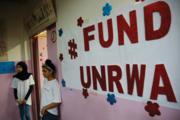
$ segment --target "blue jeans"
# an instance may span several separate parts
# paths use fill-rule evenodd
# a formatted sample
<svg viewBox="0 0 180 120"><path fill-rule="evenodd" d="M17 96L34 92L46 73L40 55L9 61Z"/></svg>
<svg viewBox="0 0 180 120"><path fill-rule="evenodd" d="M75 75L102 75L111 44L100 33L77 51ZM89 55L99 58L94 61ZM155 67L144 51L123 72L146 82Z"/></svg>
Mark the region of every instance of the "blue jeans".
<svg viewBox="0 0 180 120"><path fill-rule="evenodd" d="M42 120L59 120L58 116L52 114L48 112L47 113L46 112L44 116L43 114Z"/></svg>
<svg viewBox="0 0 180 120"><path fill-rule="evenodd" d="M24 104L26 105L19 105L19 108L21 120L31 120L30 115L30 105Z"/></svg>

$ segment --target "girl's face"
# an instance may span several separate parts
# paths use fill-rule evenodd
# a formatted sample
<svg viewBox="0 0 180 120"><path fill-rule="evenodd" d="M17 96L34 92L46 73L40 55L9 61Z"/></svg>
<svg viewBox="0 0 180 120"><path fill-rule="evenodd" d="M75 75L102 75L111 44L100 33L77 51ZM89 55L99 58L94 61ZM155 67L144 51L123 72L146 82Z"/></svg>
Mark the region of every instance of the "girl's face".
<svg viewBox="0 0 180 120"><path fill-rule="evenodd" d="M19 73L23 71L23 68L19 65L17 65L16 68L16 72Z"/></svg>
<svg viewBox="0 0 180 120"><path fill-rule="evenodd" d="M42 69L43 75L46 79L47 78L52 75L52 72L51 72L47 69L43 67Z"/></svg>

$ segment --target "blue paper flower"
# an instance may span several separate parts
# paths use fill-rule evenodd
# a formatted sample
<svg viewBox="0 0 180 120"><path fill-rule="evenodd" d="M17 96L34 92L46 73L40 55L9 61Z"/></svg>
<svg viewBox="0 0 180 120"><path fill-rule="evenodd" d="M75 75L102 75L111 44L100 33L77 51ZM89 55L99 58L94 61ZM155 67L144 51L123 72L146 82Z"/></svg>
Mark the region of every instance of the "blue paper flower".
<svg viewBox="0 0 180 120"><path fill-rule="evenodd" d="M106 3L105 6L104 5L102 11L103 9L103 16L109 16L110 14L112 9L112 5L111 5L108 3Z"/></svg>
<svg viewBox="0 0 180 120"><path fill-rule="evenodd" d="M114 94L112 94L108 93L107 96L107 100L110 104L111 105L115 104L117 102Z"/></svg>
<svg viewBox="0 0 180 120"><path fill-rule="evenodd" d="M62 36L63 32L62 28L61 27L58 31L60 38Z"/></svg>
<svg viewBox="0 0 180 120"><path fill-rule="evenodd" d="M63 78L61 82L63 87L66 87L66 82Z"/></svg>

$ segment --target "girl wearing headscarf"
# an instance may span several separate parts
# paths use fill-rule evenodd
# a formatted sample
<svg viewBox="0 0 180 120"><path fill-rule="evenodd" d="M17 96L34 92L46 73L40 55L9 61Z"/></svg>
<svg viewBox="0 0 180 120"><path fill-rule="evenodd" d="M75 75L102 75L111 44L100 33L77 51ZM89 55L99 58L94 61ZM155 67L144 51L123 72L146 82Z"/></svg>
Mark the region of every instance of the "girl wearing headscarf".
<svg viewBox="0 0 180 120"><path fill-rule="evenodd" d="M17 74L13 76L12 86L14 90L14 96L17 103L19 107L20 114L21 120L31 120L30 114L31 98L31 94L33 89L34 83L35 85L33 77L31 73L28 73L27 68L27 66L25 62L21 61L22 62L18 62L16 66L16 72Z"/></svg>
<svg viewBox="0 0 180 120"><path fill-rule="evenodd" d="M59 119L58 108L59 107L61 103L60 86L56 78L55 77L56 70L55 65L50 61L52 60L46 60L42 67L43 75L45 78L41 93L41 110L42 120L57 120Z"/></svg>

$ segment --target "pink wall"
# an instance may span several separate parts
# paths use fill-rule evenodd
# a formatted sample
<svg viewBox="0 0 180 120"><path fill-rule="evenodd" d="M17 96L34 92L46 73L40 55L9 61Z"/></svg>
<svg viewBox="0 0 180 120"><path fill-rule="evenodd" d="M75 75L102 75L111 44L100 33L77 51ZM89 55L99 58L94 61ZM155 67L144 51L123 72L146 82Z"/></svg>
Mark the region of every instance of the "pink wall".
<svg viewBox="0 0 180 120"><path fill-rule="evenodd" d="M164 107L160 107L159 109L161 113L161 115L152 117L145 111L144 107L146 103L128 100L126 99L117 98L117 103L112 106L106 101L106 96L100 95L98 95L94 93L90 93L88 98L86 100L82 94L82 91L73 89L64 88L62 89L63 103L61 109L62 120L119 120L123 118L123 120L132 120L132 118L135 120L179 120L180 116L180 111L178 110L168 108Z"/></svg>
<svg viewBox="0 0 180 120"><path fill-rule="evenodd" d="M56 70L57 68L57 77L60 81L62 79L60 62L58 58L59 56L58 57L57 43L57 39L56 42L53 43L51 40L52 38L51 39L52 33L52 32L56 31L55 25L54 27L49 28L47 31L47 43L48 55L48 59L51 59L53 62L57 67Z"/></svg>
<svg viewBox="0 0 180 120"><path fill-rule="evenodd" d="M18 106L16 104L14 97L13 90L11 86L12 82L12 78L15 73L13 74L0 74L0 107L1 105L0 114L0 120L19 120L20 118ZM32 69L31 68L31 62L30 60L25 62L28 64L28 69L30 73Z"/></svg>
<svg viewBox="0 0 180 120"><path fill-rule="evenodd" d="M11 88L12 78L13 75L11 74L2 74L4 75L0 75L0 102L1 109L0 110L0 120L19 120L19 115L18 106L16 106L16 105L13 94L13 89Z"/></svg>
<svg viewBox="0 0 180 120"><path fill-rule="evenodd" d="M52 38L51 37L54 30L55 32L55 27L52 27L48 29L47 32L47 40L48 54L48 58L52 60L52 61L56 63L57 61L57 42L54 42L54 44L51 40Z"/></svg>
<svg viewBox="0 0 180 120"><path fill-rule="evenodd" d="M48 59L51 59L56 66L57 72L57 78L60 82L62 78L61 68L61 64L58 58L60 56L58 56L57 41L53 43L51 40L51 38L52 32L56 31L55 25L54 27L49 28L47 31L47 47L48 55Z"/></svg>

